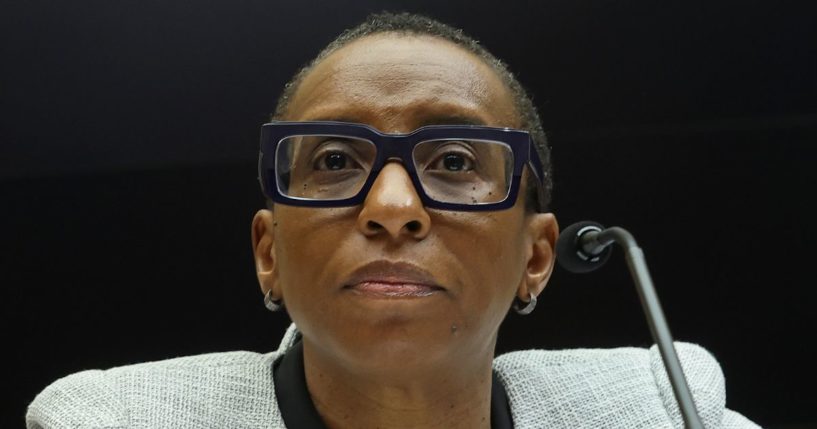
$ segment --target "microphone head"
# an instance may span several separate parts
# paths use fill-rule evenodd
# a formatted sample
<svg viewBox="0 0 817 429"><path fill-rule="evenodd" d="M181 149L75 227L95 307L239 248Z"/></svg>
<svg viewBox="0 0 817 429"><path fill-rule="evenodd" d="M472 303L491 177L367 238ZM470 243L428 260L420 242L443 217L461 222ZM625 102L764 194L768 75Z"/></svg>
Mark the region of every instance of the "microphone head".
<svg viewBox="0 0 817 429"><path fill-rule="evenodd" d="M585 273L593 271L599 268L606 263L610 256L612 251L612 246L607 246L598 255L588 255L583 249L582 235L592 231L596 232L600 232L605 229L601 224L591 221L581 221L573 224L563 230L560 235L555 246L556 250L556 259L560 266L566 270L575 273Z"/></svg>

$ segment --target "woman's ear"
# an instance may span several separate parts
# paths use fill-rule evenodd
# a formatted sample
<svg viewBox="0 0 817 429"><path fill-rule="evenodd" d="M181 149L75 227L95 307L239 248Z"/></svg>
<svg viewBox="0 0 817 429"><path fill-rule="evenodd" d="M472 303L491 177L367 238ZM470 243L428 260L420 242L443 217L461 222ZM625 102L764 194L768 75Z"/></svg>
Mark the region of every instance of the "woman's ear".
<svg viewBox="0 0 817 429"><path fill-rule="evenodd" d="M282 299L280 290L276 287L277 279L277 267L275 262L274 231L275 224L274 219L274 215L271 210L263 209L257 212L254 217L252 223L252 244L257 276L262 293L266 294L268 291L272 290L272 298L278 300Z"/></svg>
<svg viewBox="0 0 817 429"><path fill-rule="evenodd" d="M559 228L555 216L551 213L537 213L528 216L527 223L529 243L524 276L517 293L518 298L526 302L530 299L529 294L539 295L546 285L552 273L555 262L555 244L559 234Z"/></svg>

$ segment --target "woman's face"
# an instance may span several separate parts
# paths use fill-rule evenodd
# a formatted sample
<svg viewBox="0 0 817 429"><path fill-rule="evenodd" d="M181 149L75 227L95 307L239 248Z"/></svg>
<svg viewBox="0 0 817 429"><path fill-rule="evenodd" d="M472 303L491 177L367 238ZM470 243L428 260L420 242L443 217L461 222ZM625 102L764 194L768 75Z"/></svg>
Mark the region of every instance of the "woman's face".
<svg viewBox="0 0 817 429"><path fill-rule="evenodd" d="M553 215L525 213L524 188L513 209L491 212L457 212L424 208L407 173L399 161L386 163L362 205L342 208L310 208L276 205L273 211L261 210L254 221L253 234L259 278L263 292L272 289L274 297L282 298L289 313L311 348L341 364L373 371L468 360L477 355L493 355L497 331L515 295L527 300L529 291L537 295L548 278L553 264L552 247L558 231ZM430 37L381 34L362 38L333 53L311 71L294 94L286 120L330 120L365 123L387 133L405 133L428 124L479 124L501 127L519 127L519 122L510 93L496 73L477 57L447 41Z"/></svg>

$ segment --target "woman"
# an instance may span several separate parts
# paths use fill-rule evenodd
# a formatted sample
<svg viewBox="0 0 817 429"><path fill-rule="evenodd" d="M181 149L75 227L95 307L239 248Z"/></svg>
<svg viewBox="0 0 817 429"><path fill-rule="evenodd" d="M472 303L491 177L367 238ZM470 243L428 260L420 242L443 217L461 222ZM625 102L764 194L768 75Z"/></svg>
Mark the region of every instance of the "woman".
<svg viewBox="0 0 817 429"><path fill-rule="evenodd" d="M271 205L253 218L252 239L259 282L266 306L275 312L285 308L294 322L277 351L264 355L246 352L212 354L75 374L50 385L29 407L28 428L51 427L529 428L552 427L677 427L682 424L656 350L622 349L608 351L518 352L493 359L498 327L511 307L523 314L531 312L553 269L558 226L553 215L546 212L550 191L549 157L541 125L529 98L503 64L460 31L420 16L380 14L340 36L287 85L272 123L263 126L259 178ZM708 427L755 427L750 421L723 407L723 380L716 362L704 351L694 346L678 345L701 416Z"/></svg>

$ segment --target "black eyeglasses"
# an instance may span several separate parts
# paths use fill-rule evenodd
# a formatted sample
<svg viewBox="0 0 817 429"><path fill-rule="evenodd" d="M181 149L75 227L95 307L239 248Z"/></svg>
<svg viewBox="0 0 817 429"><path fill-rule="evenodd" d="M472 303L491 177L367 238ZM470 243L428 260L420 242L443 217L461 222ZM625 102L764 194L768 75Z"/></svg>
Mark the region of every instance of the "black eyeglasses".
<svg viewBox="0 0 817 429"><path fill-rule="evenodd" d="M507 209L515 204L524 166L528 165L541 189L541 163L528 133L519 130L478 126L436 125L423 127L407 134L385 134L364 124L336 122L273 122L262 125L259 161L259 180L264 194L277 203L296 206L337 207L362 204L378 174L387 162L395 159L400 160L408 173L425 207L461 211L482 211Z"/></svg>

